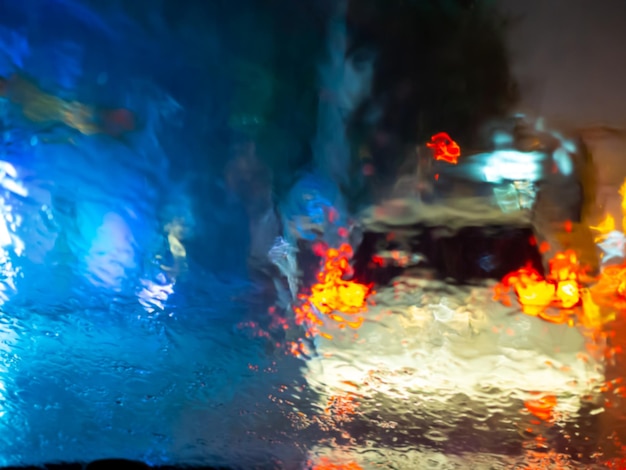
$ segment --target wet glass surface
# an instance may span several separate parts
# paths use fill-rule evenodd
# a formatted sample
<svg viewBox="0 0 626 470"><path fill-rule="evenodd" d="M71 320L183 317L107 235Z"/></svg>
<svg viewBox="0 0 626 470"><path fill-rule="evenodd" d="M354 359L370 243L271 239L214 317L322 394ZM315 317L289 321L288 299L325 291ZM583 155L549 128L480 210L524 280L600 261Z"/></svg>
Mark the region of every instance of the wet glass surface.
<svg viewBox="0 0 626 470"><path fill-rule="evenodd" d="M337 157L330 163L316 155L317 171L303 164L286 191L271 194L268 181L281 179L257 161L255 128L276 117L286 129L269 131L272 142L308 127L282 108L259 118L274 83L260 71L226 60L239 49L261 56L273 46L247 43L234 32L263 23L252 7L202 7L198 1L176 14L166 1L152 15L147 8L73 0L29 0L19 4L0 0L0 272L0 466L10 466L123 458L159 465L223 466L228 468L345 469L393 468L482 469L624 468L626 437L625 337L621 279L576 271L579 261L558 257L561 245L543 218L572 211L553 202L567 192L541 197L540 215L531 214L548 151L535 149L478 151L457 166L438 160L424 171L441 186L422 198L413 174L389 190L386 200L368 200L361 212L350 209L333 175L350 173L339 156L345 142L334 121L360 92L347 73L346 85L328 72L324 84L346 94L336 107L319 112L318 148ZM623 258L623 233L609 224L593 232L604 261ZM562 135L550 135L559 143L551 152L563 179L552 183L570 188L572 146ZM293 140L268 148L283 156L295 152ZM533 252L536 272L517 273ZM525 254L521 263L509 266L513 249ZM474 229L456 240L453 235L465 226ZM242 92L233 76L252 84Z"/></svg>

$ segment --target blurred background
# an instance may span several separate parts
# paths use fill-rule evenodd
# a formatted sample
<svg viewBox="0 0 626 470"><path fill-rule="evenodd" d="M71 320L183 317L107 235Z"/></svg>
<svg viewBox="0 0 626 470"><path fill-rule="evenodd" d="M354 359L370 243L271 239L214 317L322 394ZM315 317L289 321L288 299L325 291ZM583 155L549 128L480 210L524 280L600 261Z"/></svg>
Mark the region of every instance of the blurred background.
<svg viewBox="0 0 626 470"><path fill-rule="evenodd" d="M626 243L626 118L624 106L626 6L621 0L431 0L135 0L0 0L0 467L5 468L112 468L123 463L141 468L371 469L626 468L625 373Z"/></svg>
<svg viewBox="0 0 626 470"><path fill-rule="evenodd" d="M618 44L621 44L626 16L624 3L613 0L593 4L585 0L542 2L538 1L518 2L506 0L498 3L514 20L508 35L513 70L520 84L521 96L520 107L536 114L559 120L565 124L576 126L608 125L623 128L625 117L621 104L621 79L626 73L626 61L618 51Z"/></svg>

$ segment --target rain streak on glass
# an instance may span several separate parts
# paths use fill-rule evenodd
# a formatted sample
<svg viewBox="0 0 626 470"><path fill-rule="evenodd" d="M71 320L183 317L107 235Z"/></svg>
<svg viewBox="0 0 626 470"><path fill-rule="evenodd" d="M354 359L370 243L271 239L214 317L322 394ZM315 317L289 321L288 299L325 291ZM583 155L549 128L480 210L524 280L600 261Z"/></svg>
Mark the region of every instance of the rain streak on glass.
<svg viewBox="0 0 626 470"><path fill-rule="evenodd" d="M626 444L624 357L626 173L612 186L604 212L551 223L563 188L576 192L578 146L542 122L517 115L478 149L465 148L462 134L435 126L414 145L397 142L380 127L372 135L371 148L399 153L410 147L398 173L383 174L381 159L364 148L353 153L348 116L364 113L367 126L384 122L383 104L364 99L375 92L376 51L350 49L347 11L324 11L326 26L312 34L328 53L311 53L310 83L293 75L285 63L300 45L278 36L299 28L270 14L222 3L147 14L131 4L67 0L31 0L8 7L0 0L0 467L124 458L155 465L309 469L624 468ZM244 40L234 33L263 24L277 36L272 40ZM299 108L316 99L313 123ZM410 99L411 90L402 88L389 101ZM297 164L300 146L308 163ZM304 25L317 17L306 10Z"/></svg>

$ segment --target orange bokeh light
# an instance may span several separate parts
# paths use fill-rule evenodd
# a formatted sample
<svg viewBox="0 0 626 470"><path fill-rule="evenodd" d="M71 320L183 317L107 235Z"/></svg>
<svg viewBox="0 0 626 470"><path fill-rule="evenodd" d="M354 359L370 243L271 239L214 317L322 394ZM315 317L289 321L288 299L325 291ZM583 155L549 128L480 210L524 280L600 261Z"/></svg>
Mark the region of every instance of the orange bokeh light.
<svg viewBox="0 0 626 470"><path fill-rule="evenodd" d="M553 420L554 416L554 409L557 404L557 397L554 395L546 395L535 399L526 400L524 403L525 408L533 415L542 420L549 422Z"/></svg>
<svg viewBox="0 0 626 470"><path fill-rule="evenodd" d="M319 334L331 340L332 335L319 332L319 327L323 326L325 318L333 321L341 328L348 326L354 329L360 328L364 318L359 314L365 311L367 307L367 298L372 293L371 286L344 279L353 275L352 269L349 262L353 255L352 247L344 242L338 249L328 247L323 254L323 264L317 275L317 281L311 288L308 294L304 293L297 296L300 302L294 308L297 324L308 326L307 336Z"/></svg>
<svg viewBox="0 0 626 470"><path fill-rule="evenodd" d="M316 464L312 466L312 470L363 470L361 466L354 462L342 463L333 463L330 459L326 457L322 457Z"/></svg>
<svg viewBox="0 0 626 470"><path fill-rule="evenodd" d="M626 262L619 265L611 265L603 267L596 290L605 298L610 302L619 302L623 308L623 301L626 301ZM591 230L597 232L595 242L599 244L605 241L611 234L617 230L614 216L608 213L603 220L596 226L589 226ZM622 230L626 230L626 180L619 189L619 193L621 197L621 206L623 218L622 225Z"/></svg>
<svg viewBox="0 0 626 470"><path fill-rule="evenodd" d="M566 309L570 309L578 305L581 300L581 286L579 282L580 267L576 253L571 250L556 254L549 263L550 271L546 279L531 267L523 267L505 276L497 289L498 297L513 288L524 313L535 316L542 314L546 308L551 306ZM557 322L564 322L568 320L566 316L556 318ZM550 321L555 321L552 316Z"/></svg>

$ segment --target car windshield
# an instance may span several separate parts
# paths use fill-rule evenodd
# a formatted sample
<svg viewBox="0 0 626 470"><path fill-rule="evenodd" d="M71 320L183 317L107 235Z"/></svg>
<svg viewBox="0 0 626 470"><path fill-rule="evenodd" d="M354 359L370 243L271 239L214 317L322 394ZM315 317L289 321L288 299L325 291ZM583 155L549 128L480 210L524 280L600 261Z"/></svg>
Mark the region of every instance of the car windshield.
<svg viewBox="0 0 626 470"><path fill-rule="evenodd" d="M551 10L538 1L497 10L485 1L260 1L0 0L0 468L76 464L113 468L112 458L146 466L261 469L487 469L624 468L626 443L625 325L626 279L623 225L626 221L625 119L605 100L606 116L588 111L584 120L556 100L576 93L547 79L541 106L524 80L525 74L556 77L555 66L517 57L515 47L545 55L561 46L557 38L534 46L530 29L548 34ZM622 33L619 1L606 1L600 14L609 43ZM572 7L573 25L587 14ZM516 28L502 19L522 17ZM570 48L584 51L582 39Z"/></svg>

